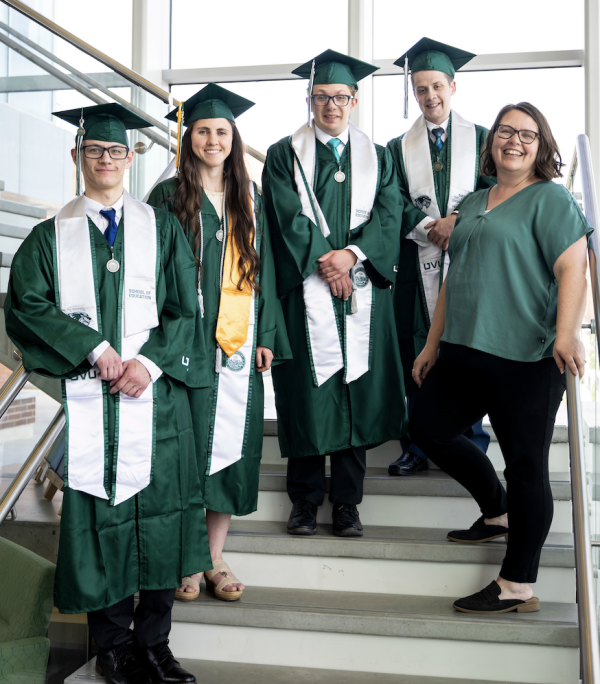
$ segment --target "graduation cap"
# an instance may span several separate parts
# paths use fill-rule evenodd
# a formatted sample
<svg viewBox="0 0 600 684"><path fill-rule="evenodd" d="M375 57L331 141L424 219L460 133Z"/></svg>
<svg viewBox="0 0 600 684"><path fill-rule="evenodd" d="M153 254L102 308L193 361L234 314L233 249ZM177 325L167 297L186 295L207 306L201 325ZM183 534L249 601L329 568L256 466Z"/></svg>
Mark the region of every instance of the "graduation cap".
<svg viewBox="0 0 600 684"><path fill-rule="evenodd" d="M178 123L177 146L177 167L179 169L180 145L183 126L188 126L195 121L200 119L223 118L233 121L239 116L252 107L255 103L232 92L214 83L209 83L165 117L167 119Z"/></svg>
<svg viewBox="0 0 600 684"><path fill-rule="evenodd" d="M409 71L413 74L419 71L439 71L446 74L452 78L455 76L455 72L471 60L476 54L424 37L413 46L397 60L393 63L404 69L405 92L405 112L404 117L408 119L408 77Z"/></svg>
<svg viewBox="0 0 600 684"><path fill-rule="evenodd" d="M86 139L121 144L129 148L129 142L127 134L127 130L151 127L151 123L117 103L107 103L105 104L73 109L53 113L53 115L78 127L76 142L76 194L81 195L81 142Z"/></svg>
<svg viewBox="0 0 600 684"><path fill-rule="evenodd" d="M308 126L311 127L310 110L310 99L314 85L343 84L358 90L358 82L380 68L347 55L331 50L327 50L316 57L294 69L292 73L300 77L309 79L308 90L309 105L308 110Z"/></svg>

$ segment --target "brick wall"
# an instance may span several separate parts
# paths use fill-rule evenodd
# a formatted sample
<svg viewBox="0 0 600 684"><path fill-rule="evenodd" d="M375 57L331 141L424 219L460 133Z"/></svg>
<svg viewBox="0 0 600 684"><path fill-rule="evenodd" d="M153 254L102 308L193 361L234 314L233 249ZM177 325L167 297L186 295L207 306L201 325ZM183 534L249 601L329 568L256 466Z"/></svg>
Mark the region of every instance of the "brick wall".
<svg viewBox="0 0 600 684"><path fill-rule="evenodd" d="M0 420L0 430L28 424L35 423L35 397L29 397L25 398L16 398Z"/></svg>

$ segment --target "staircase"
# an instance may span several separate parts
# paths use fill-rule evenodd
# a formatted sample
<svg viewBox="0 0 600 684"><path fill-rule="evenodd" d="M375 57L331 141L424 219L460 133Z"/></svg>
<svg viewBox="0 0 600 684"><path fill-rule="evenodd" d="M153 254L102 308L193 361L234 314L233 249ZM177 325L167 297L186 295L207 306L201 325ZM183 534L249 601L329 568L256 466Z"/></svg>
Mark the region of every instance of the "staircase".
<svg viewBox="0 0 600 684"><path fill-rule="evenodd" d="M575 684L580 680L573 541L571 531L567 428L556 426L549 459L556 516L543 552L535 593L543 601L540 613L487 617L458 613L451 608L453 600L482 588L498 575L505 544L499 541L478 545L460 545L446 541L447 530L471 525L480 512L465 490L436 468L411 478L387 477L387 464L397 457L397 443L388 443L368 453L368 469L360 515L366 530L362 539L344 539L331 535L331 506L327 503L320 509L318 534L313 537L292 537L285 532L290 506L285 489L285 464L279 457L275 423L266 422L258 512L233 521L224 556L247 587L241 601L226 604L203 592L196 602L174 604L171 638L172 651L197 675L199 683L244 684L267 681L287 683L353 682L436 684L500 682ZM25 536L34 547L59 528L55 508L30 502L20 508L17 520L3 524L0 534L12 538ZM69 682L103 681L94 674L92 661L65 681ZM489 455L500 472L504 465L494 433ZM40 500L41 490L31 483L28 488Z"/></svg>

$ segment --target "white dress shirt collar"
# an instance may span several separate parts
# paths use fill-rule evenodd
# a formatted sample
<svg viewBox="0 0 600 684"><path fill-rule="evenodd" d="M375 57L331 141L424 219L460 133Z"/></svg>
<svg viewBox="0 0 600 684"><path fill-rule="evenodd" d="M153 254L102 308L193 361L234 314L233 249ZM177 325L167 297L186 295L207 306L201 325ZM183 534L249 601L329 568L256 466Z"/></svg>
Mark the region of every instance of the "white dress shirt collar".
<svg viewBox="0 0 600 684"><path fill-rule="evenodd" d="M98 212L102 210L111 209L111 208L115 210L115 220L117 224L120 222L123 212L123 204L124 200L123 195L111 206L105 206L98 202L84 195L84 199L85 213L102 232L108 227L108 220Z"/></svg>
<svg viewBox="0 0 600 684"><path fill-rule="evenodd" d="M441 137L443 143L447 138L447 131L449 123L449 116L445 121L440 124L436 124L429 121L427 119L425 120L431 141L435 143L435 136L432 132L434 128L440 127L444 129L444 132Z"/></svg>
<svg viewBox="0 0 600 684"><path fill-rule="evenodd" d="M348 142L349 134L349 126L342 132L336 136L332 136L319 128L315 122L315 130L317 139L324 144L327 145L328 141L332 139L333 137L337 137L342 143L337 147L340 157L344 149Z"/></svg>

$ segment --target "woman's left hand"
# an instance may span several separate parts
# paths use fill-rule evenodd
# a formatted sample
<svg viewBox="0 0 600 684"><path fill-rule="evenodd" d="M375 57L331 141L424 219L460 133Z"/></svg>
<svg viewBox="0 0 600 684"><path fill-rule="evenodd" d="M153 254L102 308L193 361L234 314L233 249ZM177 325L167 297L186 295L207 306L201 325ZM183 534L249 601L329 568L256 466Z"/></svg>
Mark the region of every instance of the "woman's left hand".
<svg viewBox="0 0 600 684"><path fill-rule="evenodd" d="M261 373L270 370L274 354L269 348L262 346L257 346L256 353L256 370Z"/></svg>
<svg viewBox="0 0 600 684"><path fill-rule="evenodd" d="M564 373L567 365L574 375L579 375L579 377L583 377L585 365L585 348L578 336L574 336L567 338L557 337L554 346L553 356L561 373Z"/></svg>

